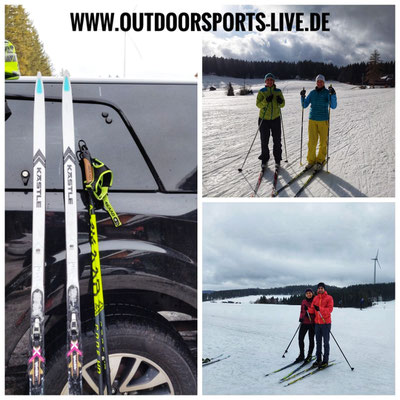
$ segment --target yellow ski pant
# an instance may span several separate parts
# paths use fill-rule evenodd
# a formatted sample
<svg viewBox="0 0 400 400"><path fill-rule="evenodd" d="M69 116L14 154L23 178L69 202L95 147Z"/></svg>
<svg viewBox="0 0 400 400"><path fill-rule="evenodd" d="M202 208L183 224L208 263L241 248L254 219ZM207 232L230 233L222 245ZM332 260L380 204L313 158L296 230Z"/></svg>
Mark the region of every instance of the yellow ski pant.
<svg viewBox="0 0 400 400"><path fill-rule="evenodd" d="M308 152L307 159L308 163L313 164L316 162L323 163L326 157L327 153L328 126L328 121L321 121L309 120L308 129L309 140L308 143ZM318 155L316 155L316 150L318 142L319 138L319 148Z"/></svg>

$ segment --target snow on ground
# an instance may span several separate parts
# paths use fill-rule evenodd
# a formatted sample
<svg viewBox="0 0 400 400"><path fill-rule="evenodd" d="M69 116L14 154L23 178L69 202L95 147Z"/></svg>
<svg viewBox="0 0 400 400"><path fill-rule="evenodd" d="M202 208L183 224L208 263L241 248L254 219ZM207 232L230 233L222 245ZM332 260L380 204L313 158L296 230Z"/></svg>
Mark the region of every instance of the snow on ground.
<svg viewBox="0 0 400 400"><path fill-rule="evenodd" d="M212 357L220 354L231 355L228 359L203 367L203 394L230 395L228 394L243 395L281 394L288 395L310 394L339 395L395 395L394 317L395 301L384 303L379 303L371 308L362 310L351 308L334 308L332 315L332 333L355 371L351 371L331 336L330 343L330 359L339 361L340 363L294 384L285 388L278 380L286 375L291 369L267 377L263 376L293 361L298 355L297 336L283 359L282 355L298 326L300 306L274 305L203 303L203 357ZM309 345L306 339L306 352Z"/></svg>
<svg viewBox="0 0 400 400"><path fill-rule="evenodd" d="M395 90L391 88L361 89L355 86L337 82L326 82L332 83L337 93L338 107L331 111L331 118L329 142L329 174L325 172L320 174L301 196L314 197L395 197L395 141L394 137L395 107ZM226 83L232 82L236 92L243 83L243 80L228 77L204 76L203 85L203 195L209 197L248 197L252 192L251 186L255 186L260 169L258 157L260 153L260 142L258 134L251 152L243 169L243 173L238 172L246 156L258 128L257 121L259 109L255 106L257 91L264 86L261 80L246 80L246 84L252 87L255 95L226 97ZM288 158L288 164L283 161L277 189L302 169L300 164L301 109L299 92L304 86L308 94L315 86L313 81L289 80L277 81L277 85L283 92L286 104L282 111ZM269 197L271 193L273 172L270 168L265 174L259 193L259 197ZM304 120L302 162L306 164L309 106L304 112ZM290 188L280 193L280 197L291 197L301 186L302 179ZM205 90L212 84L217 87L216 91ZM272 138L270 138L270 148L272 161ZM285 161L285 151L282 139L283 157Z"/></svg>

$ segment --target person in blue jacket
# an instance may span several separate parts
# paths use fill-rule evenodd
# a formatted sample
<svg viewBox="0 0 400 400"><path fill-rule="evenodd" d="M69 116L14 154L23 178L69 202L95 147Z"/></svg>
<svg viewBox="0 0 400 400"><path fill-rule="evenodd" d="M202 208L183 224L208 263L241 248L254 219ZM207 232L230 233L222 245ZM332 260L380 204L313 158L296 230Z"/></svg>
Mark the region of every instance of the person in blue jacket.
<svg viewBox="0 0 400 400"><path fill-rule="evenodd" d="M308 145L307 164L306 169L309 169L315 166L316 171L322 169L324 161L326 160L327 152L327 146L329 126L329 107L334 110L337 106L337 99L335 89L331 86L326 90L325 83L325 77L320 74L316 78L316 87L305 98L306 92L304 89L300 92L301 98L301 104L303 108L307 108L311 104L309 116L308 132L309 138ZM316 153L316 149L319 141L319 150L317 155Z"/></svg>

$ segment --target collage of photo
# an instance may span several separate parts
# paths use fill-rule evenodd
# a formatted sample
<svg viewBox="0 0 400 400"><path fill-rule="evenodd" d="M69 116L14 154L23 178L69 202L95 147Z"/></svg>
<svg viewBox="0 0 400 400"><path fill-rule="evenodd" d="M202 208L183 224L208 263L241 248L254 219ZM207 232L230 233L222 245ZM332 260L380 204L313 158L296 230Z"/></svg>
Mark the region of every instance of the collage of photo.
<svg viewBox="0 0 400 400"><path fill-rule="evenodd" d="M395 395L396 326L395 285L396 208L395 153L395 5L233 5L212 3L186 7L155 2L133 5L125 1L113 5L62 4L49 16L50 1L35 5L25 0L4 6L5 77L4 150L4 304L3 313L4 395L177 395L204 398L297 395Z"/></svg>

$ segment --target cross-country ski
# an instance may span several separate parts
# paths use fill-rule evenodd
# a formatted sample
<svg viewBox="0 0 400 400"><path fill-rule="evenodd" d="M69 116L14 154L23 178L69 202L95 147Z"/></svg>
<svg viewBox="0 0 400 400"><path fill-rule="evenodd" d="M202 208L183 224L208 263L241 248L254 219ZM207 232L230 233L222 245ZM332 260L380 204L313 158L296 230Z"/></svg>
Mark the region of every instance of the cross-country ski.
<svg viewBox="0 0 400 400"><path fill-rule="evenodd" d="M66 256L66 274L67 278L66 289L67 317L67 360L68 374L69 394L77 395L82 393L82 375L83 357L81 341L80 299L79 278L78 249L77 209L76 184L76 167L77 161L75 153L75 137L72 94L69 76L65 75L63 80L62 101L63 162L64 166L64 196L65 218Z"/></svg>
<svg viewBox="0 0 400 400"><path fill-rule="evenodd" d="M330 362L330 363L323 367L319 368L314 368L309 372L300 376L300 377L293 380L291 380L284 385L286 387L291 385L295 383L304 379L305 378L315 374L332 366L338 363L334 362Z"/></svg>
<svg viewBox="0 0 400 400"><path fill-rule="evenodd" d="M46 142L45 109L45 98L43 80L40 72L38 72L35 86L34 105L33 142L33 207L32 230L32 273L30 335L30 352L28 365L29 387L29 393L32 395L40 395L44 394L45 355L44 341L45 297L44 291L45 253L45 223L46 201Z"/></svg>
<svg viewBox="0 0 400 400"><path fill-rule="evenodd" d="M230 355L226 355L228 356L224 356L216 357L211 359L207 359L203 360L202 365L202 367L204 367L227 359L230 358Z"/></svg>

